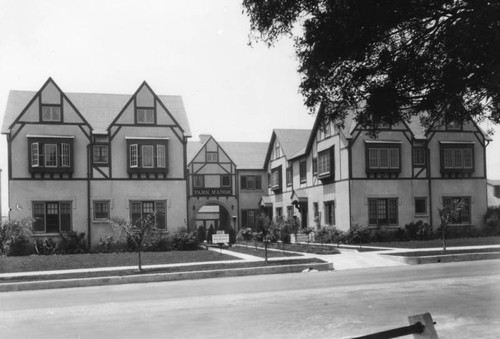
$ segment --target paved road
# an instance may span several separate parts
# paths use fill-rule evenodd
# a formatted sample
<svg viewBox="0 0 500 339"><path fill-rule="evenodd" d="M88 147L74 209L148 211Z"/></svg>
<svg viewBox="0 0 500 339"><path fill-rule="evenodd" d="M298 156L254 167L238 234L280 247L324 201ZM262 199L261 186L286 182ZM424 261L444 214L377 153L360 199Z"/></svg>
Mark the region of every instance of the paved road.
<svg viewBox="0 0 500 339"><path fill-rule="evenodd" d="M408 315L430 312L437 323L436 328L441 338L500 338L500 260L376 268L372 269L230 278L70 289L0 293L0 338L157 338L340 338L366 334L406 325Z"/></svg>

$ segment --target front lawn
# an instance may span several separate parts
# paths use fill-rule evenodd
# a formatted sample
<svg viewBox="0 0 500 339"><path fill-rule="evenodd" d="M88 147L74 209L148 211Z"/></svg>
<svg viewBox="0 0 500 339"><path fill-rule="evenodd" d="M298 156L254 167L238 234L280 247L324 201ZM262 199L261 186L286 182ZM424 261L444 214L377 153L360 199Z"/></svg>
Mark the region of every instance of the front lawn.
<svg viewBox="0 0 500 339"><path fill-rule="evenodd" d="M442 239L432 239L434 240L412 241L390 242L384 242L370 243L362 244L362 246L374 246L400 248L436 248L442 247ZM471 246L494 245L500 245L500 235L495 237L483 237L467 238L447 239L446 242L447 247Z"/></svg>
<svg viewBox="0 0 500 339"><path fill-rule="evenodd" d="M41 255L19 256L0 257L0 273L57 270L76 269L106 267L138 266L138 257L137 253L93 253L91 254L51 255ZM231 256L205 250L200 250L196 251L178 251L156 252L145 252L141 254L143 265L174 264L178 263L209 262L227 260L238 260L238 258Z"/></svg>
<svg viewBox="0 0 500 339"><path fill-rule="evenodd" d="M0 283L6 283L48 280L75 279L80 278L105 277L114 276L122 276L146 274L187 272L230 269L256 267L271 266L308 264L319 263L323 263L324 261L314 258L306 258L302 259L295 259L274 261L267 263L265 261L251 262L218 263L216 260L212 264L203 263L187 266L179 266L159 268L152 268L144 269L143 272L139 272L135 269L126 269L115 271L76 273L50 274L43 275L16 277L12 277L0 278ZM226 256L226 258L232 258L232 257Z"/></svg>

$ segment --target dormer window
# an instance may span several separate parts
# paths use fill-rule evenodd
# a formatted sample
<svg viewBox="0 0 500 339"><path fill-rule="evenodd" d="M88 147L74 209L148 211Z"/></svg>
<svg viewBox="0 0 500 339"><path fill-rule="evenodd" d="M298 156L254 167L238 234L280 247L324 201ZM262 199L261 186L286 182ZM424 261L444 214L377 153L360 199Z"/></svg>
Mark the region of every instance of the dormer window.
<svg viewBox="0 0 500 339"><path fill-rule="evenodd" d="M62 120L62 106L60 105L52 105L42 104L41 107L41 121L44 122L61 122Z"/></svg>
<svg viewBox="0 0 500 339"><path fill-rule="evenodd" d="M206 154L206 158L207 162L213 163L217 163L218 161L218 153L216 152L207 152Z"/></svg>
<svg viewBox="0 0 500 339"><path fill-rule="evenodd" d="M136 118L137 124L155 124L155 112L154 108L148 108L142 107L136 109Z"/></svg>
<svg viewBox="0 0 500 339"><path fill-rule="evenodd" d="M452 131L457 130L461 130L462 128L462 124L458 122L454 121L452 121L446 124L446 130L450 130Z"/></svg>

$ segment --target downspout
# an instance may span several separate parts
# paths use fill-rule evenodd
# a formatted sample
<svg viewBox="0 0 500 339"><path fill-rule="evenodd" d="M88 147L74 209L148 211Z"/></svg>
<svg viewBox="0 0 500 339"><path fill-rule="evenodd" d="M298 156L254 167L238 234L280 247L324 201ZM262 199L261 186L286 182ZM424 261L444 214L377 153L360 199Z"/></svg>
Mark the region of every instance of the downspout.
<svg viewBox="0 0 500 339"><path fill-rule="evenodd" d="M428 140L425 145L426 155L426 164L427 168L426 171L428 183L429 199L429 221L432 228L433 229L434 229L433 220L433 212L432 205L433 207L432 200L432 184L431 186L432 177L431 172L430 155L429 145Z"/></svg>
<svg viewBox="0 0 500 339"><path fill-rule="evenodd" d="M91 246L91 187L90 180L91 176L90 153L90 149L91 145L89 143L87 146L87 212L88 234L88 248L90 252Z"/></svg>

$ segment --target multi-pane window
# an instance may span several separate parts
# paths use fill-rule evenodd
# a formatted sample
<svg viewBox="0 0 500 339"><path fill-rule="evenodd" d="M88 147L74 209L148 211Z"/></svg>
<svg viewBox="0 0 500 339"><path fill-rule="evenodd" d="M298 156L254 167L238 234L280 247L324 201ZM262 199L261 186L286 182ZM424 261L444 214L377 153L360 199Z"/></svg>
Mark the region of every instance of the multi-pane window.
<svg viewBox="0 0 500 339"><path fill-rule="evenodd" d="M218 153L216 152L206 152L206 161L211 163L215 163L218 162Z"/></svg>
<svg viewBox="0 0 500 339"><path fill-rule="evenodd" d="M41 120L44 122L61 122L62 120L62 115L61 111L62 109L60 105L49 105L43 104L41 107Z"/></svg>
<svg viewBox="0 0 500 339"><path fill-rule="evenodd" d="M459 122L453 121L446 124L446 129L449 130L461 130L462 128L462 124Z"/></svg>
<svg viewBox="0 0 500 339"><path fill-rule="evenodd" d="M30 172L72 172L72 160L73 138L55 138L50 137L44 138L39 137L35 138L29 137L28 140L30 152L29 156L30 164Z"/></svg>
<svg viewBox="0 0 500 339"><path fill-rule="evenodd" d="M106 164L109 162L109 158L108 145L94 145L93 148L93 160L94 164Z"/></svg>
<svg viewBox="0 0 500 339"><path fill-rule="evenodd" d="M367 149L367 160L368 170L383 171L389 171L400 170L400 146L368 146Z"/></svg>
<svg viewBox="0 0 500 339"><path fill-rule="evenodd" d="M441 162L443 171L466 171L470 172L474 170L473 155L473 144L441 144Z"/></svg>
<svg viewBox="0 0 500 339"><path fill-rule="evenodd" d="M318 162L317 167L318 175L321 177L329 176L333 175L333 168L332 163L333 159L332 157L333 153L333 149L329 149L318 153Z"/></svg>
<svg viewBox="0 0 500 339"><path fill-rule="evenodd" d="M418 167L422 167L426 165L426 153L425 148L420 147L416 147L414 148L413 149L413 165Z"/></svg>
<svg viewBox="0 0 500 339"><path fill-rule="evenodd" d="M277 207L276 210L276 217L280 217L283 216L283 211L282 207Z"/></svg>
<svg viewBox="0 0 500 339"><path fill-rule="evenodd" d="M204 187L204 176L202 175L194 175L193 178L193 186L196 188L200 188Z"/></svg>
<svg viewBox="0 0 500 339"><path fill-rule="evenodd" d="M322 140L327 138L331 136L331 128L330 123L326 123L326 125L324 126L320 126L318 136L318 140Z"/></svg>
<svg viewBox="0 0 500 339"><path fill-rule="evenodd" d="M471 224L471 210L470 197L443 197L443 205L444 207L448 206L452 206L457 204L461 202L463 203L462 208L457 214L458 215L452 217L450 224Z"/></svg>
<svg viewBox="0 0 500 339"><path fill-rule="evenodd" d="M496 185L498 186L494 186L494 196L498 198L500 198L500 185Z"/></svg>
<svg viewBox="0 0 500 339"><path fill-rule="evenodd" d="M222 188L223 187L230 187L231 185L231 179L230 175L221 175Z"/></svg>
<svg viewBox="0 0 500 339"><path fill-rule="evenodd" d="M242 210L241 213L242 220L241 218L242 227L247 227L254 228L256 224L256 220L257 214L259 210L255 210L250 209L246 210Z"/></svg>
<svg viewBox="0 0 500 339"><path fill-rule="evenodd" d="M414 199L415 207L415 214L419 215L423 215L427 214L427 199L424 197L418 197Z"/></svg>
<svg viewBox="0 0 500 339"><path fill-rule="evenodd" d="M280 167L273 169L271 173L271 187L273 190L280 189L281 189L281 165Z"/></svg>
<svg viewBox="0 0 500 339"><path fill-rule="evenodd" d="M294 214L294 207L292 206L287 206L287 218L289 219L293 218Z"/></svg>
<svg viewBox="0 0 500 339"><path fill-rule="evenodd" d="M302 160L304 161L300 161L299 166L300 182L302 183L306 182L307 178L306 161L307 160Z"/></svg>
<svg viewBox="0 0 500 339"><path fill-rule="evenodd" d="M328 201L324 203L325 217L325 224L330 225L335 225L335 202L333 201Z"/></svg>
<svg viewBox="0 0 500 339"><path fill-rule="evenodd" d="M96 221L105 221L109 220L110 216L110 202L108 201L94 201L93 204L93 220Z"/></svg>
<svg viewBox="0 0 500 339"><path fill-rule="evenodd" d="M292 166L291 166L286 169L286 182L287 186L292 186L293 177Z"/></svg>
<svg viewBox="0 0 500 339"><path fill-rule="evenodd" d="M132 223L138 223L143 220L149 215L154 215L157 228L162 230L166 230L166 201L161 200L159 201L130 201L130 218Z"/></svg>
<svg viewBox="0 0 500 339"><path fill-rule="evenodd" d="M58 233L64 231L70 231L72 222L72 202L51 201L49 202L33 202L32 208L33 212L33 228L34 232L47 233Z"/></svg>
<svg viewBox="0 0 500 339"><path fill-rule="evenodd" d="M155 122L155 112L154 108L137 108L136 111L136 119L138 124L154 124Z"/></svg>
<svg viewBox="0 0 500 339"><path fill-rule="evenodd" d="M398 225L398 198L368 198L368 205L369 225Z"/></svg>
<svg viewBox="0 0 500 339"><path fill-rule="evenodd" d="M241 176L241 189L252 190L258 190L262 189L262 180L260 175L245 175Z"/></svg>
<svg viewBox="0 0 500 339"><path fill-rule="evenodd" d="M143 145L141 146L142 160L142 167L145 168L153 168L154 166L154 146L152 145Z"/></svg>
<svg viewBox="0 0 500 339"><path fill-rule="evenodd" d="M279 143L276 143L274 149L274 159L277 159L281 157L281 149Z"/></svg>
<svg viewBox="0 0 500 339"><path fill-rule="evenodd" d="M318 169L318 159L315 157L312 158L313 175L317 175Z"/></svg>
<svg viewBox="0 0 500 339"><path fill-rule="evenodd" d="M167 167L167 140L155 139L148 140L142 139L127 139L128 149L128 164L129 172L147 172L166 173Z"/></svg>

